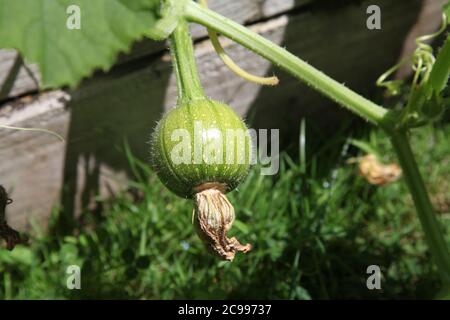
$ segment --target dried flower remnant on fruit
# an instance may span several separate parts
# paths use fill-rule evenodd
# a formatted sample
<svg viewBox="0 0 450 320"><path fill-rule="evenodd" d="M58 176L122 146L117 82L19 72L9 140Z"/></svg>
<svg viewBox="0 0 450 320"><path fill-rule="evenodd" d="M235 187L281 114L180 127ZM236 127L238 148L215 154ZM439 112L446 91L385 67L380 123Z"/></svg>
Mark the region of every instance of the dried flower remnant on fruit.
<svg viewBox="0 0 450 320"><path fill-rule="evenodd" d="M196 231L205 244L209 251L224 260L232 261L237 251L247 252L252 248L249 244L243 245L235 238L228 238L227 233L230 229L235 218L234 208L228 200L225 194L235 189L248 174L251 157L250 153L252 149L251 138L246 125L240 117L227 105L205 98L182 103L168 112L158 124L152 136L151 151L152 166L163 184L176 195L194 201L193 222ZM186 161L177 161L181 153L172 152L179 146L179 141L173 141L172 137L174 132L179 132L180 129L193 139L187 139L183 154L188 156ZM210 156L207 151L207 146L218 146L215 155L219 155L218 160L211 163L207 160ZM196 163L193 155L199 145L200 162ZM229 155L226 150L236 150ZM226 134L230 131L238 134L232 135Z"/></svg>
<svg viewBox="0 0 450 320"><path fill-rule="evenodd" d="M380 162L374 154L369 154L359 159L359 172L360 176L364 177L368 182L374 185L383 185L397 181L400 177L402 172L400 167L394 163L385 165Z"/></svg>
<svg viewBox="0 0 450 320"><path fill-rule="evenodd" d="M0 185L0 238L2 238L6 241L8 250L13 250L16 245L27 242L27 239L21 237L19 233L15 230L8 226L6 219L6 206L12 202L3 186Z"/></svg>
<svg viewBox="0 0 450 320"><path fill-rule="evenodd" d="M237 251L250 251L251 245L243 245L235 238L228 239L227 232L231 227L235 217L234 209L224 194L236 188L248 174L252 155L252 140L246 125L239 115L227 105L207 98L202 87L195 61L193 44L189 32L188 22L181 19L171 36L170 49L177 82L178 101L176 107L166 113L158 123L152 135L151 152L151 163L161 182L176 195L194 201L193 220L194 227L208 249L224 260L232 261Z"/></svg>
<svg viewBox="0 0 450 320"><path fill-rule="evenodd" d="M194 197L195 206L193 216L194 223L197 232L209 250L224 260L231 261L233 260L236 252L239 251L246 253L252 249L250 244L243 245L234 237L228 239L227 234L233 223L235 218L234 208L228 200L224 193L220 189L220 187L210 186L209 187L196 193Z"/></svg>

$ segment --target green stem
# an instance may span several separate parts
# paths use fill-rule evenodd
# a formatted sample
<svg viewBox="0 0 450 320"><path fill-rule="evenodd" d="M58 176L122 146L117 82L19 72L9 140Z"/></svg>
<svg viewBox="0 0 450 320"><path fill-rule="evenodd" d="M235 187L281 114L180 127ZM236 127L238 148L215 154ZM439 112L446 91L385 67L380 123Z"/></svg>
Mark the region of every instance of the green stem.
<svg viewBox="0 0 450 320"><path fill-rule="evenodd" d="M344 107L345 107L373 123L383 126L390 126L389 122L388 111L351 90L287 51L243 26L231 20L201 6L192 1L187 1L185 8L185 15L188 20L198 23L218 32L264 57L295 77L305 82L310 86Z"/></svg>
<svg viewBox="0 0 450 320"><path fill-rule="evenodd" d="M429 246L437 265L442 280L445 286L450 286L450 256L449 247L444 238L443 233L435 214L421 175L418 169L406 132L392 131L394 132L388 132L400 162L405 180L411 194Z"/></svg>
<svg viewBox="0 0 450 320"><path fill-rule="evenodd" d="M200 80L195 60L194 51L192 40L189 32L188 23L181 18L170 39L170 48L175 74L177 79L178 99L178 103L185 101L200 99L204 98L205 96Z"/></svg>

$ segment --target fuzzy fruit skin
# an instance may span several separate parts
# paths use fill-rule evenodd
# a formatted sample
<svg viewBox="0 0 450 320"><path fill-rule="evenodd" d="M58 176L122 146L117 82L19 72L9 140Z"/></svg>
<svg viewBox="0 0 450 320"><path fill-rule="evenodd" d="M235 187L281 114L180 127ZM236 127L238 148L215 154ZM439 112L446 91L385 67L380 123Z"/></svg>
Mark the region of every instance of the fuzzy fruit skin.
<svg viewBox="0 0 450 320"><path fill-rule="evenodd" d="M151 142L151 160L153 168L157 173L162 183L171 191L181 197L192 198L196 192L195 188L207 183L224 184L224 192L228 192L234 189L244 180L248 173L250 165L251 140L244 122L230 107L222 103L205 98L184 103L170 110L157 125L152 135ZM172 135L176 129L185 129L190 135L190 158L194 159L195 142L203 145L200 163L175 163L171 157L171 153L181 140L172 141ZM206 159L205 145L217 142L219 146L221 140L222 154L220 163L208 163ZM235 140L227 139L226 129L243 130L244 136L243 145L238 145ZM227 163L226 156L227 145L234 142L234 161ZM195 139L195 121L202 124L203 132L200 139ZM236 156L245 144L245 156L238 162ZM221 133L221 139L217 136L217 132Z"/></svg>

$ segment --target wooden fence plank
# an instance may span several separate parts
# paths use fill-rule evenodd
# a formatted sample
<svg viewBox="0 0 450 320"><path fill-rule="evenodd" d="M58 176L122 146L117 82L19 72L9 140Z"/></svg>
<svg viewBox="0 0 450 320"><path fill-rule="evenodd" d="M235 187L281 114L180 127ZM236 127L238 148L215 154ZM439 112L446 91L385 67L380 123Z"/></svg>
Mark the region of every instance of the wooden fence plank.
<svg viewBox="0 0 450 320"><path fill-rule="evenodd" d="M37 91L39 87L40 76L37 66L32 64L24 66L22 61L15 50L7 49L0 49L0 101L10 98L16 97L27 93ZM211 9L215 10L236 21L242 23L246 23L262 19L266 19L278 14L297 8L310 2L312 0L244 0L215 0L210 2ZM123 63L159 52L165 49L165 43L146 40L135 45L129 54L121 54L119 58L119 63ZM198 39L206 36L206 32L204 28L194 25L192 31L194 38Z"/></svg>

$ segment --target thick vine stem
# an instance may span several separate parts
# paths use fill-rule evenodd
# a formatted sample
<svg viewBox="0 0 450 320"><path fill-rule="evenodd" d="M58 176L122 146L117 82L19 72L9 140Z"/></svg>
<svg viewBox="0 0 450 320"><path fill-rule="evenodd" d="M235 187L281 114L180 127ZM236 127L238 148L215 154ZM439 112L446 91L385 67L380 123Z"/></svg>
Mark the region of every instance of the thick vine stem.
<svg viewBox="0 0 450 320"><path fill-rule="evenodd" d="M395 149L404 174L405 180L413 199L425 236L437 265L443 284L450 287L450 256L449 247L443 236L442 229L434 213L434 210L421 175L418 169L406 132L393 131L389 133L393 145Z"/></svg>
<svg viewBox="0 0 450 320"><path fill-rule="evenodd" d="M235 213L233 207L219 186L210 185L208 188L200 188L200 191L195 194L194 199L195 206L193 216L194 223L197 232L209 250L224 260L231 261L233 260L237 251L247 252L252 249L250 244L243 245L234 237L228 239L227 234L233 223L235 218Z"/></svg>

